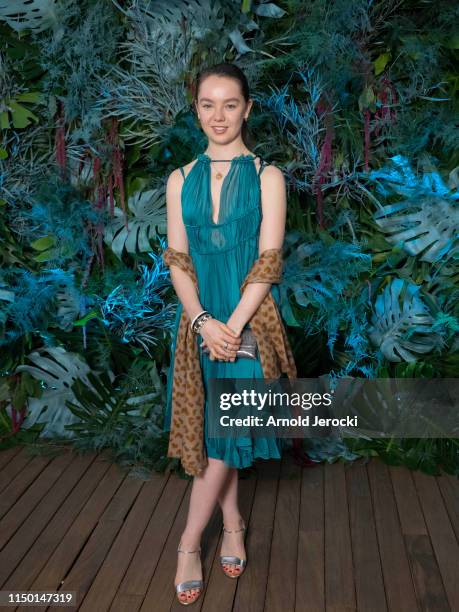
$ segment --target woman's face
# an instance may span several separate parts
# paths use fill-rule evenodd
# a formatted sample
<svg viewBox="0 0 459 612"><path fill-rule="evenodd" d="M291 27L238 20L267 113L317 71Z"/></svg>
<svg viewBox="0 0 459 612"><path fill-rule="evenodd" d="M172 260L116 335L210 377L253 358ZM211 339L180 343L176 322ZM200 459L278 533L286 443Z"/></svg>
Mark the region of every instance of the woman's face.
<svg viewBox="0 0 459 612"><path fill-rule="evenodd" d="M223 76L211 75L204 79L200 85L197 104L197 113L203 130L209 139L219 144L223 144L231 142L240 135L243 121L248 117L252 104L251 99L247 104L241 92L239 82L235 79ZM221 130L215 128L225 128Z"/></svg>

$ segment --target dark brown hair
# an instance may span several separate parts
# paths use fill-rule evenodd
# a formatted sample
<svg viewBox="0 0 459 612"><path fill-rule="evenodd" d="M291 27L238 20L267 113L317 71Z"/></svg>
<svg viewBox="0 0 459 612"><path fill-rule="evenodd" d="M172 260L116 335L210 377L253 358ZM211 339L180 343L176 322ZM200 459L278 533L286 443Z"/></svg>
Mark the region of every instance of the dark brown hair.
<svg viewBox="0 0 459 612"><path fill-rule="evenodd" d="M198 100L199 89L201 84L205 78L212 75L223 76L235 79L239 82L242 94L246 102L248 102L250 98L249 85L246 77L242 70L235 64L224 62L202 69L197 75L192 87L193 99L193 107L195 111ZM246 120L244 119L242 124L241 133L241 137L246 147L251 149L254 143Z"/></svg>

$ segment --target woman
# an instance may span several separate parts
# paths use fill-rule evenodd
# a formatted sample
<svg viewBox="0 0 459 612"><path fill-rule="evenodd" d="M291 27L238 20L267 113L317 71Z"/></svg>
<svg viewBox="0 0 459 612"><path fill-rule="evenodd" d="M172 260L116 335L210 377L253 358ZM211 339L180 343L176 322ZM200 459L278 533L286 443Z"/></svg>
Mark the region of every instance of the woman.
<svg viewBox="0 0 459 612"><path fill-rule="evenodd" d="M267 165L247 147L247 121L252 105L247 81L242 71L236 65L224 63L211 67L200 73L196 81L193 102L202 128L208 138L207 150L192 162L170 173L167 185L167 221L168 245L177 251L191 255L196 273L199 292L189 275L177 266L170 267L172 282L179 299L174 342L172 348L165 430L170 427L175 344L177 337L177 325L184 309L192 323L201 322L196 338L199 345L199 363L207 399L207 382L211 378L264 378L260 360L236 357L242 333L261 304L270 292L275 302L279 303L278 285L265 282L251 282L240 295L241 285L255 260L267 249L281 249L284 239L286 212L286 192L283 174L276 166ZM175 585L178 599L185 606L196 601L203 589L200 544L201 535L211 516L217 500L222 510L224 527L220 561L224 573L233 579L240 576L246 564L244 541L245 525L238 508L238 468L248 467L257 458L281 458L282 440L273 438L210 439L205 429L205 445L208 463L203 472L194 477L186 526L180 541ZM206 398L203 421L207 424L208 402ZM206 319L204 309L212 316Z"/></svg>

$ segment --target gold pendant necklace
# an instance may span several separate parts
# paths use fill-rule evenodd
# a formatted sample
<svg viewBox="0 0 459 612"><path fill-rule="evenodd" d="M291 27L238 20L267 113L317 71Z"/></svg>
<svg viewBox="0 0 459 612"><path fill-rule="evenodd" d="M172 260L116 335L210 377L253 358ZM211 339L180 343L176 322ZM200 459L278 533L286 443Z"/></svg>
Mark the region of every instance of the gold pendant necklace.
<svg viewBox="0 0 459 612"><path fill-rule="evenodd" d="M224 175L219 171L217 171L215 175L215 177L217 180L221 180L222 179ZM209 158L209 161L211 162L220 161L231 162L234 160L232 159L227 159L217 160L213 160ZM238 156L235 157L240 157L246 154L243 153Z"/></svg>

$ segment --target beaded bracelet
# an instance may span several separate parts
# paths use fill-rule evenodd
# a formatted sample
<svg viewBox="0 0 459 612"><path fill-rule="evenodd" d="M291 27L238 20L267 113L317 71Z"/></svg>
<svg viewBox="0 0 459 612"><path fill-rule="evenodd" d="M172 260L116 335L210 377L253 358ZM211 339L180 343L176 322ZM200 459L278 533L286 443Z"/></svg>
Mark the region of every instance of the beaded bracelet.
<svg viewBox="0 0 459 612"><path fill-rule="evenodd" d="M202 310L201 312L196 315L193 319L191 323L192 330L195 324L195 323L200 316L209 311L206 310Z"/></svg>
<svg viewBox="0 0 459 612"><path fill-rule="evenodd" d="M200 330L203 325L208 319L212 318L212 316L208 311L201 316L199 317L194 326L193 330L195 334L198 334Z"/></svg>
<svg viewBox="0 0 459 612"><path fill-rule="evenodd" d="M192 331L194 331L198 322L199 322L200 318L206 315L206 314L210 314L209 311L205 310L204 310L196 316L191 323L191 327Z"/></svg>
<svg viewBox="0 0 459 612"><path fill-rule="evenodd" d="M200 317L199 318L195 324L194 328L191 330L196 334L198 334L201 328L205 322L209 319L213 318L211 314L207 312Z"/></svg>

